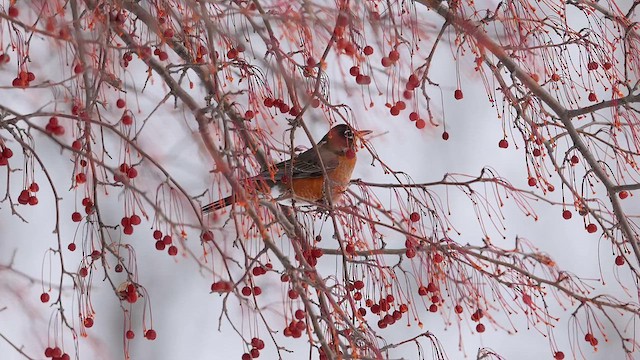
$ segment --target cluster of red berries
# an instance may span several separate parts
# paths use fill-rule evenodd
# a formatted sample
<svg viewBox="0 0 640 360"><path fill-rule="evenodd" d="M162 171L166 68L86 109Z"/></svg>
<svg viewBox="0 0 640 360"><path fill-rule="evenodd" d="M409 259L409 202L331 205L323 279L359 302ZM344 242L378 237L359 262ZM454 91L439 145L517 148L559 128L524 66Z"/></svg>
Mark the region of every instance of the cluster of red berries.
<svg viewBox="0 0 640 360"><path fill-rule="evenodd" d="M399 60L400 56L399 52L395 49L394 49L389 52L388 56L386 56L381 59L381 63L383 67L389 67L396 63Z"/></svg>
<svg viewBox="0 0 640 360"><path fill-rule="evenodd" d="M231 60L237 59L240 53L243 53L245 50L245 46L241 44L240 44L236 47L231 47L227 52L227 58Z"/></svg>
<svg viewBox="0 0 640 360"><path fill-rule="evenodd" d="M8 163L8 158L9 160L13 156L13 152L10 148L6 147L2 146L4 147L0 147L0 166L6 166Z"/></svg>
<svg viewBox="0 0 640 360"><path fill-rule="evenodd" d="M292 320L285 328L283 332L283 333L285 337L299 338L301 337L303 332L307 329L307 325L305 321L301 319L297 320Z"/></svg>
<svg viewBox="0 0 640 360"><path fill-rule="evenodd" d="M299 106L295 105L292 108L281 99L275 99L268 97L264 99L263 103L265 107L270 108L274 107L278 109L282 113L288 113L292 116L297 116L300 114L301 110Z"/></svg>
<svg viewBox="0 0 640 360"><path fill-rule="evenodd" d="M30 71L20 70L16 78L14 78L12 82L12 86L16 87L25 88L29 86L31 81L35 80L35 74Z"/></svg>
<svg viewBox="0 0 640 360"><path fill-rule="evenodd" d="M273 265L271 263L267 263L263 266L257 266L252 269L252 273L254 276L258 276L265 275L268 271L273 269Z"/></svg>
<svg viewBox="0 0 640 360"><path fill-rule="evenodd" d="M93 202L89 197L85 197L82 201L82 204L85 208L85 213L88 215L92 213L93 211ZM71 217L73 222L78 222L82 221L83 217L81 213L77 211L73 213L72 213Z"/></svg>
<svg viewBox="0 0 640 360"><path fill-rule="evenodd" d="M391 294L382 297L377 303L373 299L368 299L365 301L365 305L371 313L381 316L377 323L378 327L382 329L394 324L401 319L404 313L408 312L408 306L405 304L401 304L392 311L392 306L395 301L395 297ZM361 306L357 311L360 316L364 317L367 313L367 309ZM364 284L356 280L353 285L356 290L362 287ZM359 291L354 294L354 299L358 297Z"/></svg>
<svg viewBox="0 0 640 360"><path fill-rule="evenodd" d="M310 266L314 267L317 263L319 258L323 256L323 252L321 248L314 247L306 250L302 250L302 254L305 260ZM295 256L296 261L300 261L300 260L297 254Z"/></svg>
<svg viewBox="0 0 640 360"><path fill-rule="evenodd" d="M168 53L163 50L159 49L161 48L156 48L153 53L153 54L157 56L160 61L164 61L168 59ZM168 29L164 32L169 32L169 30L172 38L173 36L173 31L172 29Z"/></svg>
<svg viewBox="0 0 640 360"><path fill-rule="evenodd" d="M65 129L61 124L60 126L59 121L57 117L53 116L49 119L49 121L45 127L45 130L50 134L52 134L56 136L61 136L65 134Z"/></svg>
<svg viewBox="0 0 640 360"><path fill-rule="evenodd" d="M118 167L119 172L115 172L114 175L114 181L119 182L124 182L125 178L130 180L134 179L138 176L138 172L136 168L125 163L123 163Z"/></svg>
<svg viewBox="0 0 640 360"><path fill-rule="evenodd" d="M217 293L227 293L231 292L233 284L231 282L227 281L215 281L211 286L211 291Z"/></svg>
<svg viewBox="0 0 640 360"><path fill-rule="evenodd" d="M599 343L597 338L590 333L586 333L584 339L586 342L590 343L591 346L596 347L598 344Z"/></svg>
<svg viewBox="0 0 640 360"><path fill-rule="evenodd" d="M134 214L129 217L125 216L122 218L120 223L123 227L123 233L127 235L131 235L132 234L134 230L133 226L136 226L141 224L141 218L138 214Z"/></svg>
<svg viewBox="0 0 640 360"><path fill-rule="evenodd" d="M172 236L168 234L164 235L161 230L155 230L153 233L153 238L156 240L155 247L158 251L162 251L168 247L167 253L171 256L176 256L178 253L178 247L172 244Z"/></svg>
<svg viewBox="0 0 640 360"><path fill-rule="evenodd" d="M49 347L46 348L44 354L46 358L50 358L54 360L70 360L71 358L69 354L63 352L61 348L57 346L53 348Z"/></svg>
<svg viewBox="0 0 640 360"><path fill-rule="evenodd" d="M369 85L372 81L370 76L362 74L359 67L354 65L350 69L350 75L354 77L356 81L357 84L362 85Z"/></svg>
<svg viewBox="0 0 640 360"><path fill-rule="evenodd" d="M248 297L252 295L257 296L261 295L262 291L261 287L257 286L253 286L245 285L241 290L241 294L244 296Z"/></svg>
<svg viewBox="0 0 640 360"><path fill-rule="evenodd" d="M38 199L36 194L39 190L39 186L36 182L32 182L27 189L22 190L18 197L18 203L24 205L29 205L34 206L38 204Z"/></svg>
<svg viewBox="0 0 640 360"><path fill-rule="evenodd" d="M265 346L264 341L259 338L255 337L251 339L251 345L252 347L250 351L246 353L243 354L241 358L243 360L249 360L258 358L260 355L260 350L264 349Z"/></svg>

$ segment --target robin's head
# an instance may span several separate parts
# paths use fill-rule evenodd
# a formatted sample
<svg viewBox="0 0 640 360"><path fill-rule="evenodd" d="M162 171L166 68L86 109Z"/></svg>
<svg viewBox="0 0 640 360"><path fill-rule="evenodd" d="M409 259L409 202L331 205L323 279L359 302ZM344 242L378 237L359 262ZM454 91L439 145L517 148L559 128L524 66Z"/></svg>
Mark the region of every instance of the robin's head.
<svg viewBox="0 0 640 360"><path fill-rule="evenodd" d="M336 152L345 152L348 150L355 150L357 140L372 132L367 130L358 131L345 124L340 124L330 129L330 130L323 138L320 142L320 144L326 143L330 149Z"/></svg>

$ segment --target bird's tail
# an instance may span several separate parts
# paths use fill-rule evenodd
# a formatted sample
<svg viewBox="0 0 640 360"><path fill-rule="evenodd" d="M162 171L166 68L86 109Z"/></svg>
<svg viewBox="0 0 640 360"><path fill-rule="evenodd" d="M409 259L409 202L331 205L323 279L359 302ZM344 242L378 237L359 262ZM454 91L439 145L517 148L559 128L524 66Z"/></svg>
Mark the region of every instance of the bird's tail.
<svg viewBox="0 0 640 360"><path fill-rule="evenodd" d="M218 210L222 209L233 204L234 200L234 196L232 195L227 197L203 206L202 209L203 214L205 214Z"/></svg>

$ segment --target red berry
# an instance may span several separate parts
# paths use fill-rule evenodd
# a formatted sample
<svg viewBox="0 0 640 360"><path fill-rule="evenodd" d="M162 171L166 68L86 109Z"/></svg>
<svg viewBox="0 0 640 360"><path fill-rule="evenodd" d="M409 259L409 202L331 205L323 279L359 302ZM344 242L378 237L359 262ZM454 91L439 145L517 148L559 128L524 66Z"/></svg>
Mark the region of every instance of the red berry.
<svg viewBox="0 0 640 360"><path fill-rule="evenodd" d="M498 146L501 148L508 148L509 145L507 140L506 139L502 139L501 141L500 139Z"/></svg>
<svg viewBox="0 0 640 360"><path fill-rule="evenodd" d="M463 307L459 304L454 307L454 311L458 314L461 314L463 311Z"/></svg>
<svg viewBox="0 0 640 360"><path fill-rule="evenodd" d="M63 353L61 348L60 350L60 348L56 346L57 347L53 348L52 353L51 353L53 358L57 358L61 357Z"/></svg>
<svg viewBox="0 0 640 360"><path fill-rule="evenodd" d="M416 128L421 129L423 129L426 125L426 124L425 120L421 119L418 119L415 123Z"/></svg>
<svg viewBox="0 0 640 360"><path fill-rule="evenodd" d="M591 223L589 224L588 224L586 228L589 233L593 233L597 231L597 227L596 224Z"/></svg>
<svg viewBox="0 0 640 360"><path fill-rule="evenodd" d="M363 52L364 54L368 56L373 54L374 50L371 46L368 45L364 47Z"/></svg>
<svg viewBox="0 0 640 360"><path fill-rule="evenodd" d="M161 239L163 234L162 233L160 230L155 230L153 233L153 237L155 240L159 240Z"/></svg>
<svg viewBox="0 0 640 360"><path fill-rule="evenodd" d="M485 325L481 323L478 323L476 326L476 331L479 333L483 333L485 330Z"/></svg>
<svg viewBox="0 0 640 360"><path fill-rule="evenodd" d="M133 167L132 167L128 169L127 173L127 177L131 179L137 178L138 174L137 170Z"/></svg>
<svg viewBox="0 0 640 360"><path fill-rule="evenodd" d="M529 177L528 181L528 185L532 187L536 186L537 182L536 178L532 177Z"/></svg>
<svg viewBox="0 0 640 360"><path fill-rule="evenodd" d="M622 199L626 199L628 197L629 193L626 191L622 191L618 193L619 198Z"/></svg>
<svg viewBox="0 0 640 360"><path fill-rule="evenodd" d="M134 230L133 226L129 224L129 225L123 227L123 232L124 234L129 235L133 234Z"/></svg>
<svg viewBox="0 0 640 360"><path fill-rule="evenodd" d="M156 241L155 246L155 247L158 251L162 251L164 250L166 246L163 241L159 240L160 241Z"/></svg>
<svg viewBox="0 0 640 360"><path fill-rule="evenodd" d="M391 50L389 53L388 58L393 62L394 62L398 61L400 56L398 51L394 50Z"/></svg>
<svg viewBox="0 0 640 360"><path fill-rule="evenodd" d="M442 133L442 139L446 141L447 140L449 139L449 133L445 131L445 132Z"/></svg>
<svg viewBox="0 0 640 360"><path fill-rule="evenodd" d="M129 340L133 339L135 337L135 333L131 330L127 330L125 334L126 338Z"/></svg>
<svg viewBox="0 0 640 360"><path fill-rule="evenodd" d="M265 349L264 348L265 346L264 341L258 338L254 337L251 341L251 345L255 348L259 350Z"/></svg>
<svg viewBox="0 0 640 360"><path fill-rule="evenodd" d="M579 159L577 155L573 155L570 160L571 164L574 165L578 163L579 161Z"/></svg>
<svg viewBox="0 0 640 360"><path fill-rule="evenodd" d="M126 113L122 116L121 120L123 125L129 126L133 124L133 118L130 114Z"/></svg>
<svg viewBox="0 0 640 360"><path fill-rule="evenodd" d="M85 183L87 179L86 178L86 174L82 173L78 173L75 177L76 182L79 184L83 184Z"/></svg>
<svg viewBox="0 0 640 360"><path fill-rule="evenodd" d="M210 231L206 231L201 234L201 240L204 242L213 241L213 233Z"/></svg>
<svg viewBox="0 0 640 360"><path fill-rule="evenodd" d="M360 74L360 70L358 66L352 66L349 71L351 76L355 76L354 77Z"/></svg>
<svg viewBox="0 0 640 360"><path fill-rule="evenodd" d="M461 100L463 97L463 93L461 89L456 89L454 92L454 98L457 100Z"/></svg>
<svg viewBox="0 0 640 360"><path fill-rule="evenodd" d="M133 214L129 219L131 225L135 225L136 226L141 224L141 219L139 215L135 214Z"/></svg>
<svg viewBox="0 0 640 360"><path fill-rule="evenodd" d="M162 240L163 243L168 246L172 244L172 236L170 235L165 235Z"/></svg>
<svg viewBox="0 0 640 360"><path fill-rule="evenodd" d="M553 75L552 73L551 80L554 82L556 82L560 80L560 75L556 73L554 73Z"/></svg>
<svg viewBox="0 0 640 360"><path fill-rule="evenodd" d="M116 106L119 108L124 108L126 105L126 101L123 99L118 99L116 102Z"/></svg>
<svg viewBox="0 0 640 360"><path fill-rule="evenodd" d="M572 217L572 212L569 210L564 210L562 213L562 217L567 220L571 219Z"/></svg>
<svg viewBox="0 0 640 360"><path fill-rule="evenodd" d="M16 6L12 5L8 7L8 15L11 17L17 17L19 15L19 11Z"/></svg>
<svg viewBox="0 0 640 360"><path fill-rule="evenodd" d="M393 62L388 58L390 57L384 57L381 59L381 63L383 67L387 67L391 66Z"/></svg>
<svg viewBox="0 0 640 360"><path fill-rule="evenodd" d="M590 61L587 65L587 69L591 71L594 70L596 70L598 67L598 63L594 61Z"/></svg>
<svg viewBox="0 0 640 360"><path fill-rule="evenodd" d="M40 301L43 303L47 303L50 299L50 295L48 293L44 292L40 295Z"/></svg>
<svg viewBox="0 0 640 360"><path fill-rule="evenodd" d="M420 219L420 214L416 212L412 212L409 217L410 221L413 222L418 222Z"/></svg>
<svg viewBox="0 0 640 360"><path fill-rule="evenodd" d="M615 259L615 264L619 266L620 266L624 265L625 261L624 257L621 255L617 255Z"/></svg>
<svg viewBox="0 0 640 360"><path fill-rule="evenodd" d="M79 275L82 277L86 277L88 274L88 269L86 267L82 267L79 271Z"/></svg>
<svg viewBox="0 0 640 360"><path fill-rule="evenodd" d="M67 247L69 251L73 252L74 251L76 250L76 244L74 243L70 243Z"/></svg>
<svg viewBox="0 0 640 360"><path fill-rule="evenodd" d="M39 185L35 182L33 182L29 187L29 191L34 192L34 193L39 191Z"/></svg>
<svg viewBox="0 0 640 360"><path fill-rule="evenodd" d="M28 203L30 206L34 206L38 204L38 198L34 195L29 197Z"/></svg>
<svg viewBox="0 0 640 360"><path fill-rule="evenodd" d="M171 245L168 249L168 254L171 256L176 256L178 252L178 248L174 245Z"/></svg>
<svg viewBox="0 0 640 360"><path fill-rule="evenodd" d="M251 287L248 286L244 286L241 290L242 295L246 296L250 296L252 292L252 291Z"/></svg>
<svg viewBox="0 0 640 360"><path fill-rule="evenodd" d="M10 158L13 156L13 152L10 148L6 147L2 150L2 157L9 159Z"/></svg>
<svg viewBox="0 0 640 360"><path fill-rule="evenodd" d="M588 96L588 100L592 102L596 102L597 101L597 97L595 93L591 92Z"/></svg>
<svg viewBox="0 0 640 360"><path fill-rule="evenodd" d="M150 329L146 331L144 336L149 340L154 340L157 338L157 334L155 330L151 329Z"/></svg>
<svg viewBox="0 0 640 360"><path fill-rule="evenodd" d="M92 317L88 317L84 319L83 323L85 327L90 328L94 325L94 319Z"/></svg>
<svg viewBox="0 0 640 360"><path fill-rule="evenodd" d="M555 351L554 358L556 360L563 360L565 357L564 353L561 351L557 351L556 353Z"/></svg>
<svg viewBox="0 0 640 360"><path fill-rule="evenodd" d="M29 191L25 189L26 190L22 190L18 197L18 203L25 205L29 203L30 196Z"/></svg>

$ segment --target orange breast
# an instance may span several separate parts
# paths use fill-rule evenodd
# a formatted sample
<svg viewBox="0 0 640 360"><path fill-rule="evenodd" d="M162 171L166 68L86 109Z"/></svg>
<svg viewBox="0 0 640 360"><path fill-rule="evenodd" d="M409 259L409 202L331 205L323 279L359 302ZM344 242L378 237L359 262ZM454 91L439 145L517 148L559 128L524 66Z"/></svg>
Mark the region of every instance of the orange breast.
<svg viewBox="0 0 640 360"><path fill-rule="evenodd" d="M328 176L331 180L331 196L332 202L338 201L341 194L345 191L349 184L356 161L355 157L349 159L346 157L341 157L338 165L335 169L328 171ZM296 197L313 202L319 202L323 200L324 188L324 177L318 177L320 178L295 179L291 187Z"/></svg>
<svg viewBox="0 0 640 360"><path fill-rule="evenodd" d="M319 177L317 178L305 178L295 179L292 184L292 188L293 192L296 197L307 201L314 202L320 201L323 197L323 191L324 177Z"/></svg>

